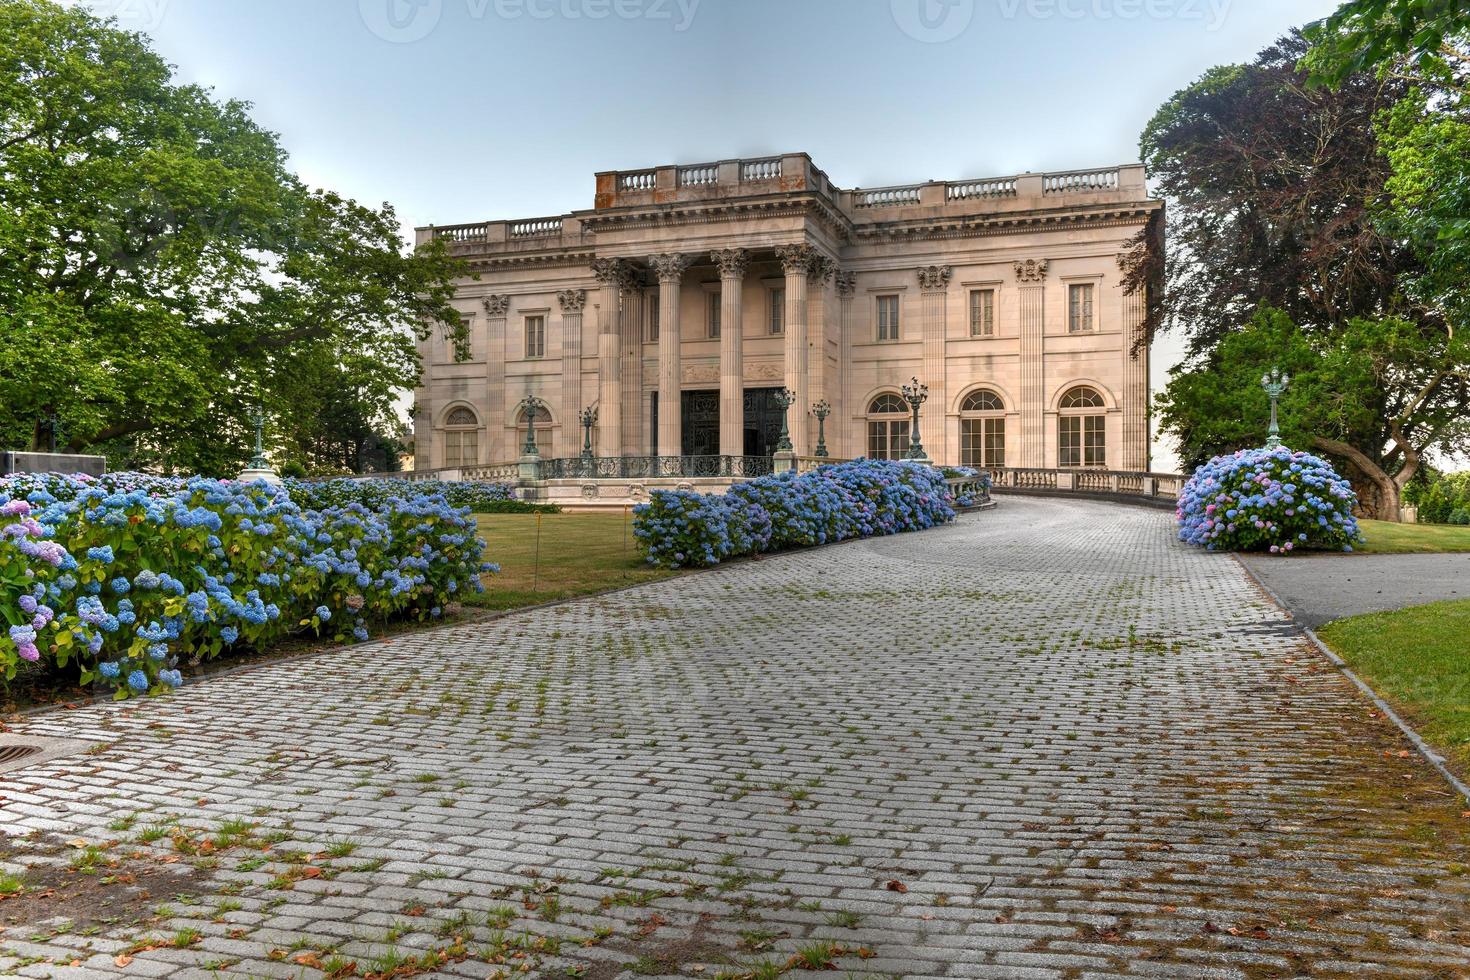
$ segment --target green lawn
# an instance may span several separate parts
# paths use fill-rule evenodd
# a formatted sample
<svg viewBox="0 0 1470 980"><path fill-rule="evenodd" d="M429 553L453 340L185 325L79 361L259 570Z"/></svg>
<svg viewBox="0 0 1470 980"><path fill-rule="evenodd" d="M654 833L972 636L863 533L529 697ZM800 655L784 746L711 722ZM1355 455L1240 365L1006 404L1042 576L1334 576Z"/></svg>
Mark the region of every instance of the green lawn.
<svg viewBox="0 0 1470 980"><path fill-rule="evenodd" d="M1419 524L1402 524L1362 519L1360 526L1368 544L1356 550L1364 553L1384 554L1454 552L1470 552L1470 526Z"/></svg>
<svg viewBox="0 0 1470 980"><path fill-rule="evenodd" d="M653 568L644 563L632 534L630 515L622 512L540 514L539 553L537 542L538 514L477 515L480 535L487 543L486 559L501 565L501 573L486 577L487 593L467 598L467 604L501 611L669 577L677 573Z"/></svg>
<svg viewBox="0 0 1470 980"><path fill-rule="evenodd" d="M1429 604L1393 612L1362 615L1332 622L1318 631L1320 638L1414 725L1418 731L1463 773L1470 770L1470 640L1470 599Z"/></svg>

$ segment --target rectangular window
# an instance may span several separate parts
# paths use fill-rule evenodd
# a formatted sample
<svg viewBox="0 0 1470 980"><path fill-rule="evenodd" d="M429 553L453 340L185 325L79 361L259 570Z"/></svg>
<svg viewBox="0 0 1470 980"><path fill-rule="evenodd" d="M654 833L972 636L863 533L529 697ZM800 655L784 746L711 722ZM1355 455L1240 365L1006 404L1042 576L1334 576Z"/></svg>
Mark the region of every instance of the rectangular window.
<svg viewBox="0 0 1470 980"><path fill-rule="evenodd" d="M784 317L785 292L784 287L777 287L769 290L769 333L774 335L784 333L785 322Z"/></svg>
<svg viewBox="0 0 1470 980"><path fill-rule="evenodd" d="M994 311L995 289L978 289L970 291L970 336L992 336L994 332Z"/></svg>
<svg viewBox="0 0 1470 980"><path fill-rule="evenodd" d="M708 312L707 317L707 323L708 337L712 339L719 338L721 333L721 318L722 296L719 292L712 292L707 295Z"/></svg>
<svg viewBox="0 0 1470 980"><path fill-rule="evenodd" d="M1087 415L1083 416L1063 416L1059 418L1058 443L1059 467L1101 467L1106 465L1106 446L1105 429L1106 419L1104 415Z"/></svg>
<svg viewBox="0 0 1470 980"><path fill-rule="evenodd" d="M1093 298L1094 288L1092 284L1074 284L1069 287L1069 332L1087 332L1094 330L1093 307Z"/></svg>
<svg viewBox="0 0 1470 980"><path fill-rule="evenodd" d="M882 341L899 339L899 295L883 295L876 297L877 307L877 340Z"/></svg>
<svg viewBox="0 0 1470 980"><path fill-rule="evenodd" d="M869 434L868 457L874 459L901 459L906 457L910 449L909 430L909 420L896 421L869 421Z"/></svg>
<svg viewBox="0 0 1470 980"><path fill-rule="evenodd" d="M545 356L545 317L540 315L526 316L525 323L525 357L530 358L540 358Z"/></svg>
<svg viewBox="0 0 1470 980"><path fill-rule="evenodd" d="M445 466L452 467L474 465L478 463L478 432L474 430L450 430L445 432Z"/></svg>
<svg viewBox="0 0 1470 980"><path fill-rule="evenodd" d="M1005 418L962 419L961 465L974 467L1005 467Z"/></svg>
<svg viewBox="0 0 1470 980"><path fill-rule="evenodd" d="M650 293L647 297L646 307L648 312L648 320L645 334L647 343L654 343L658 341L660 336L660 298L658 293Z"/></svg>

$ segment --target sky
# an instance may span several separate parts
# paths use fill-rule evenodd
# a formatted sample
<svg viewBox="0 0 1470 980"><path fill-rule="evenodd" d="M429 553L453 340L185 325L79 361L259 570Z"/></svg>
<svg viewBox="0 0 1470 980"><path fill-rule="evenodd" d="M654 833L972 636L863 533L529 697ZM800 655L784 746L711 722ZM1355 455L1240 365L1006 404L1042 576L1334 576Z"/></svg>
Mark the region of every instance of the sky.
<svg viewBox="0 0 1470 980"><path fill-rule="evenodd" d="M250 101L256 121L278 133L302 179L373 204L391 202L406 227L552 215L592 206L594 172L806 150L840 187L872 186L1103 166L1138 160L1138 135L1161 103L1214 65L1247 60L1285 31L1331 13L1336 0L82 0L82 5L148 35L182 80L211 86L218 96ZM1154 345L1153 387L1160 391L1179 356L1179 342L1167 336ZM1156 440L1154 469L1178 465L1168 442Z"/></svg>

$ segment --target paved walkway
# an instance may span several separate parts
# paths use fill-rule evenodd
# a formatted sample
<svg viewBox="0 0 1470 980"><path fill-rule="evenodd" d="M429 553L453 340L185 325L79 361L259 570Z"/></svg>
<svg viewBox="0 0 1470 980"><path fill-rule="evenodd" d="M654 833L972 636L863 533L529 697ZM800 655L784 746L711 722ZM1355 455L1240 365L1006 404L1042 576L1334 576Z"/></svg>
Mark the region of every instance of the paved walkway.
<svg viewBox="0 0 1470 980"><path fill-rule="evenodd" d="M1339 555L1305 554L1282 558L1266 555L1245 555L1239 556L1291 611L1297 623L1314 629L1335 619L1371 612L1387 611L1444 600L1470 598L1470 554L1394 555Z"/></svg>
<svg viewBox="0 0 1470 980"><path fill-rule="evenodd" d="M1470 852L1464 808L1346 682L1300 642L1230 557L1186 550L1174 541L1168 514L1102 503L1016 499L942 529L767 559L588 600L220 677L164 699L40 715L24 730L85 739L92 752L0 776L8 862L37 862L32 878L54 892L0 901L0 972L34 975L348 975L401 970L406 957L435 974L772 976L895 975L998 978L1470 977ZM42 923L61 903L75 924ZM47 869L71 859L91 873Z"/></svg>

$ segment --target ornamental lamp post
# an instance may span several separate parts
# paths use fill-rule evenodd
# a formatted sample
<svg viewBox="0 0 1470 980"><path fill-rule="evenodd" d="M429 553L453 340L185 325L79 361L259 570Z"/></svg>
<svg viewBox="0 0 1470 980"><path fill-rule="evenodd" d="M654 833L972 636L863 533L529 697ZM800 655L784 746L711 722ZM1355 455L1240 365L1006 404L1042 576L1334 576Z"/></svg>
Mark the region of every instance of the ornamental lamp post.
<svg viewBox="0 0 1470 980"><path fill-rule="evenodd" d="M913 376L910 383L902 386L901 391L903 399L910 405L912 412L909 453L907 459L920 461L928 461L921 443L920 430L920 406L928 399L928 388Z"/></svg>
<svg viewBox="0 0 1470 980"><path fill-rule="evenodd" d="M1266 448L1273 450L1282 446L1282 441L1279 436L1278 415L1278 401L1289 385L1290 377L1278 368L1273 368L1262 376L1261 385L1270 398L1271 413Z"/></svg>
<svg viewBox="0 0 1470 980"><path fill-rule="evenodd" d="M594 459L591 440L591 433L598 420L598 409L594 406L590 406L579 412L579 420L584 431L584 442L580 457L586 462Z"/></svg>
<svg viewBox="0 0 1470 980"><path fill-rule="evenodd" d="M255 429L255 452L249 464L251 470L263 470L268 469L270 465L264 454L263 437L263 429L265 421L265 417L262 409L258 406L249 417Z"/></svg>
<svg viewBox="0 0 1470 980"><path fill-rule="evenodd" d="M825 458L829 456L825 441L825 432L824 428L825 420L831 413L831 405L823 398L813 405L811 411L818 421L819 427L817 444L814 452L814 456Z"/></svg>
<svg viewBox="0 0 1470 980"><path fill-rule="evenodd" d="M252 483L262 481L275 486L281 484L281 478L271 465L265 453L263 435L265 420L263 409L258 404L248 417L255 430L255 451L246 469L239 474L239 480L244 483Z"/></svg>
<svg viewBox="0 0 1470 980"><path fill-rule="evenodd" d="M522 456L539 456L539 451L536 443L534 426L537 412L545 407L545 403L534 395L527 394L522 403L527 425L526 438L522 450Z"/></svg>
<svg viewBox="0 0 1470 980"><path fill-rule="evenodd" d="M781 427L778 443L775 452L792 453L794 450L790 437L788 422L789 408L796 400L796 394L785 387L777 390L772 397L776 403L782 408Z"/></svg>

